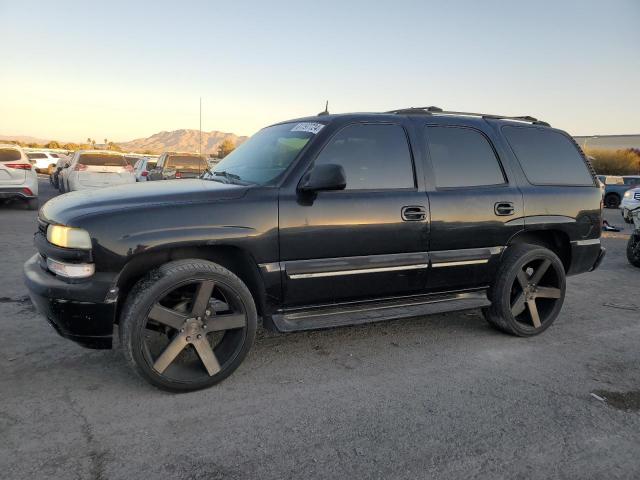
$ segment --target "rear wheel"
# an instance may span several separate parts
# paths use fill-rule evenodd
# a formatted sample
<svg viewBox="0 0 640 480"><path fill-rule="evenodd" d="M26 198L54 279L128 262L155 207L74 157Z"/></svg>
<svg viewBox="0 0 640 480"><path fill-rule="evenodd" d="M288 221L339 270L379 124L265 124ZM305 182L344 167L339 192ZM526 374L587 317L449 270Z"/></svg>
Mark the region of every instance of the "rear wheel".
<svg viewBox="0 0 640 480"><path fill-rule="evenodd" d="M618 195L614 194L609 194L605 196L604 203L607 208L609 208L613 209L618 208L618 207L620 203L620 198Z"/></svg>
<svg viewBox="0 0 640 480"><path fill-rule="evenodd" d="M566 287L564 267L558 256L546 248L534 245L520 244L508 248L489 294L492 305L482 311L490 324L505 332L519 336L532 336L541 333L551 325L560 312L564 299Z"/></svg>
<svg viewBox="0 0 640 480"><path fill-rule="evenodd" d="M139 281L130 293L123 309L120 324L120 334L125 356L143 378L157 387L171 391L190 391L209 387L223 380L237 368L246 356L254 340L257 327L257 313L253 299L248 289L238 277L223 267L211 262L194 259L171 262L153 271L145 278Z"/></svg>
<svg viewBox="0 0 640 480"><path fill-rule="evenodd" d="M640 267L640 234L634 232L629 238L627 243L626 252L627 258L630 264L636 267Z"/></svg>

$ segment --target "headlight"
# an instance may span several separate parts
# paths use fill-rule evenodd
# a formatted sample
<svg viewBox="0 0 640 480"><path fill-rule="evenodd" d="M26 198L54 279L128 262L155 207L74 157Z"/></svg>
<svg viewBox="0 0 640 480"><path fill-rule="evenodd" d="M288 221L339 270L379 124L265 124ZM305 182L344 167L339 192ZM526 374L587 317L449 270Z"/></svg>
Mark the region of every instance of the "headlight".
<svg viewBox="0 0 640 480"><path fill-rule="evenodd" d="M82 229L56 225L50 225L47 229L47 240L51 243L55 245L67 248L87 249L88 250L92 248L90 236L88 232Z"/></svg>
<svg viewBox="0 0 640 480"><path fill-rule="evenodd" d="M632 192L630 190L626 190L624 194L624 198L631 198L632 196Z"/></svg>

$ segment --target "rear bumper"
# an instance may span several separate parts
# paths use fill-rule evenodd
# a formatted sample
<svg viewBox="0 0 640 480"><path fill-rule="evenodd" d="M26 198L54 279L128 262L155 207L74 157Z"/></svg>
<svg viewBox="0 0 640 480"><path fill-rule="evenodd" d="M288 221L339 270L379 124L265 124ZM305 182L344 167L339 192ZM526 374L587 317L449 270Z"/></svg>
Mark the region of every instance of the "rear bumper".
<svg viewBox="0 0 640 480"><path fill-rule="evenodd" d="M24 199L33 198L37 198L37 194L29 195L24 192L24 186L14 187L10 187L0 186L0 199L19 198L26 198Z"/></svg>
<svg viewBox="0 0 640 480"><path fill-rule="evenodd" d="M97 274L88 281L80 283L69 283L44 270L40 264L40 255L36 254L27 261L24 266L24 278L31 299L37 310L41 313L60 335L88 348L105 349L111 348L112 344L113 329L116 313L116 301L105 301L115 279L109 274Z"/></svg>
<svg viewBox="0 0 640 480"><path fill-rule="evenodd" d="M588 240L571 241L571 264L567 274L570 275L593 271L600 265L606 253L606 251L601 245L600 239L592 239Z"/></svg>

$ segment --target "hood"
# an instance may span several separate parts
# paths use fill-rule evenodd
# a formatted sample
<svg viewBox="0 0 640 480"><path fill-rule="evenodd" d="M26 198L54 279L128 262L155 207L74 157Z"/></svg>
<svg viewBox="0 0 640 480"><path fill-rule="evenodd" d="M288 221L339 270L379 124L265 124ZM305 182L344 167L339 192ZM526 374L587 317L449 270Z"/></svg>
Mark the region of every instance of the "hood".
<svg viewBox="0 0 640 480"><path fill-rule="evenodd" d="M50 223L70 225L73 220L80 217L98 215L102 213L120 210L142 208L153 205L184 203L197 203L235 199L243 196L249 187L204 180L196 179L188 180L152 181L136 183L91 190L87 190L72 192L56 197L46 203L41 209L39 214L40 218Z"/></svg>

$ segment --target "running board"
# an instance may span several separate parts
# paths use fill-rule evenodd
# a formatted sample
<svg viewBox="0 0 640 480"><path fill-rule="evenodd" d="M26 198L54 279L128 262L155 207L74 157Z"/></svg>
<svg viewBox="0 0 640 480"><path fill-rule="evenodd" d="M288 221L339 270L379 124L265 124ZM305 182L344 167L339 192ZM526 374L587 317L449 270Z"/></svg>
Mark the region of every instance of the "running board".
<svg viewBox="0 0 640 480"><path fill-rule="evenodd" d="M326 306L303 310L291 310L273 315L272 319L278 331L285 332L320 329L362 324L401 318L413 317L448 312L486 307L491 304L486 295L486 290L469 292L416 296L338 305Z"/></svg>

